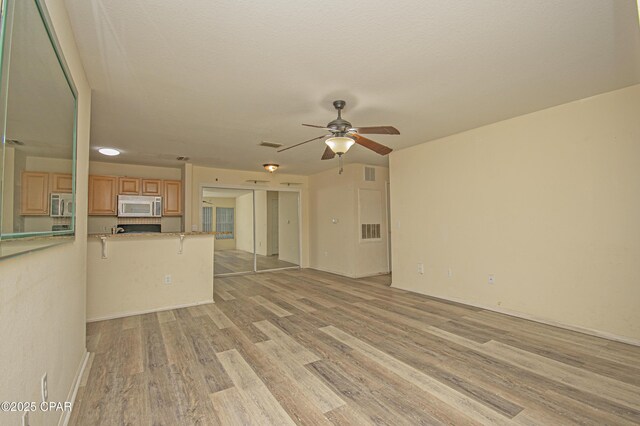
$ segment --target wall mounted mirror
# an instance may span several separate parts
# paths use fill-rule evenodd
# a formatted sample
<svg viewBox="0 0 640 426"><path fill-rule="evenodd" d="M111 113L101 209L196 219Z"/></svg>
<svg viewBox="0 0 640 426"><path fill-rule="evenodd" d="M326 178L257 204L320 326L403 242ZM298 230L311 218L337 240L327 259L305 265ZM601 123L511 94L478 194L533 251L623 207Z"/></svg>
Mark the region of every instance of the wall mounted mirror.
<svg viewBox="0 0 640 426"><path fill-rule="evenodd" d="M0 112L2 131L0 206L0 258L73 240L75 233L75 191L76 149L75 137L77 93L69 74L43 2L36 0L2 0L2 39Z"/></svg>

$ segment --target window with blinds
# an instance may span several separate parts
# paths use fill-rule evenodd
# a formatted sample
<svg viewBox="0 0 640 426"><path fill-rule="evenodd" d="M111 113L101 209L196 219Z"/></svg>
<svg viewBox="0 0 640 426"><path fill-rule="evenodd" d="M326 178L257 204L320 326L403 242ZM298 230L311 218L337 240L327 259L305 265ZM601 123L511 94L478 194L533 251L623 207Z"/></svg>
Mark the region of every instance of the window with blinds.
<svg viewBox="0 0 640 426"><path fill-rule="evenodd" d="M216 207L216 233L217 233L215 238L219 240L224 239L234 239L234 208L230 208Z"/></svg>
<svg viewBox="0 0 640 426"><path fill-rule="evenodd" d="M212 207L203 207L202 210L203 223L202 224L202 231L205 232L212 232L212 215L213 217L212 211Z"/></svg>

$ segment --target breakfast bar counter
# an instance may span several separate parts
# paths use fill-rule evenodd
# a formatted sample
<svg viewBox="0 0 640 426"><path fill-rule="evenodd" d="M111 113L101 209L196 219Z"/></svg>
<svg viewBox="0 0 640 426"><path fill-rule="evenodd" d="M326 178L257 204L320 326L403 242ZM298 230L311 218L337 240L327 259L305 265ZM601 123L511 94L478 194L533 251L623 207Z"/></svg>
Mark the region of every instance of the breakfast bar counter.
<svg viewBox="0 0 640 426"><path fill-rule="evenodd" d="M213 302L213 276L214 234L205 232L185 232L151 233L92 234L88 236L87 247L87 320L92 321L158 311Z"/></svg>

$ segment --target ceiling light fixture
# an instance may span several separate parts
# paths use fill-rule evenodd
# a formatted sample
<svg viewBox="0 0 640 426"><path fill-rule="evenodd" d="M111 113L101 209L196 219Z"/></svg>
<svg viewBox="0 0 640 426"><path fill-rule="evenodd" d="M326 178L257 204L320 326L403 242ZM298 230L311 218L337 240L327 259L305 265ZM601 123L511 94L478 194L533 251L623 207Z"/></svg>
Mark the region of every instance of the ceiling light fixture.
<svg viewBox="0 0 640 426"><path fill-rule="evenodd" d="M267 164L263 164L264 169L271 173L275 172L279 167L279 165L278 164L268 163Z"/></svg>
<svg viewBox="0 0 640 426"><path fill-rule="evenodd" d="M339 174L343 173L342 155L346 153L355 142L352 138L344 136L336 136L325 140L326 145L339 157Z"/></svg>
<svg viewBox="0 0 640 426"><path fill-rule="evenodd" d="M116 149L110 148L102 148L98 149L99 154L100 153L107 156L115 156L120 155L120 151Z"/></svg>

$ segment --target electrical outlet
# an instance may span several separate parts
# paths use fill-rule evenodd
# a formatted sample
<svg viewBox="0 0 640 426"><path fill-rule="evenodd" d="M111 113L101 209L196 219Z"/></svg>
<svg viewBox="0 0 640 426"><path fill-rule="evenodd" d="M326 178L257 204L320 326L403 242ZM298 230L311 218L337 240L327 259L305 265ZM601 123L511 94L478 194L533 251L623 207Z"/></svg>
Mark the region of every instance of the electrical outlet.
<svg viewBox="0 0 640 426"><path fill-rule="evenodd" d="M198 231L198 225L196 224L192 224L191 230L194 232Z"/></svg>
<svg viewBox="0 0 640 426"><path fill-rule="evenodd" d="M170 275L165 275L164 278L164 284L168 284L166 285L172 284L172 276Z"/></svg>
<svg viewBox="0 0 640 426"><path fill-rule="evenodd" d="M495 284L495 274L489 274L488 279L488 284Z"/></svg>
<svg viewBox="0 0 640 426"><path fill-rule="evenodd" d="M420 274L424 274L424 263L421 262L417 264L417 272Z"/></svg>
<svg viewBox="0 0 640 426"><path fill-rule="evenodd" d="M453 274L452 269L450 266L448 269L448 278L452 278Z"/></svg>
<svg viewBox="0 0 640 426"><path fill-rule="evenodd" d="M41 392L42 402L47 402L48 400L48 386L47 373L46 373L42 376L41 381Z"/></svg>
<svg viewBox="0 0 640 426"><path fill-rule="evenodd" d="M29 411L25 411L23 414L21 424L21 426L30 426L29 415Z"/></svg>

